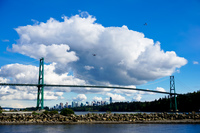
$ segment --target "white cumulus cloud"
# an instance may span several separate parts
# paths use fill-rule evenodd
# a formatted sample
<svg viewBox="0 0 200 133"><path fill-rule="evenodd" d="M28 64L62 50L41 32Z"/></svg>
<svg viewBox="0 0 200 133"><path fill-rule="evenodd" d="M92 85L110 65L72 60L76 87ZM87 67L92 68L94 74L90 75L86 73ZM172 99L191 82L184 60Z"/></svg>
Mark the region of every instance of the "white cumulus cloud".
<svg viewBox="0 0 200 133"><path fill-rule="evenodd" d="M46 62L56 62L56 72L60 74L64 73L71 68L75 75L81 79L86 81L91 84L104 84L106 83L122 85L142 84L162 77L171 75L178 68L184 66L188 61L182 57L177 56L174 51L165 51L161 49L159 41L155 43L153 39L146 38L144 34L130 29L126 26L118 27L105 27L95 22L96 18L86 13L80 13L88 15L77 15L70 17L63 17L63 21L58 21L52 18L51 18L45 22L41 22L37 24L17 27L16 30L20 37L16 44L12 45L11 51L17 52L32 58L38 59L42 56L44 57ZM97 56L91 56L94 52ZM58 71L58 68L62 68L63 69Z"/></svg>
<svg viewBox="0 0 200 133"><path fill-rule="evenodd" d="M166 92L166 90L165 89L161 87L157 87L156 89L157 91Z"/></svg>
<svg viewBox="0 0 200 133"><path fill-rule="evenodd" d="M142 97L142 95L141 94L137 94L131 99L134 101L140 101Z"/></svg>
<svg viewBox="0 0 200 133"><path fill-rule="evenodd" d="M86 70L90 70L95 68L92 66L86 66L84 67Z"/></svg>
<svg viewBox="0 0 200 133"><path fill-rule="evenodd" d="M98 101L102 101L102 97L98 97L96 95L93 99L93 100Z"/></svg>
<svg viewBox="0 0 200 133"><path fill-rule="evenodd" d="M122 96L118 94L108 93L106 93L107 96L112 97L112 100L115 101L122 101L126 100L125 97ZM107 100L108 100L108 99L107 98Z"/></svg>
<svg viewBox="0 0 200 133"><path fill-rule="evenodd" d="M78 95L76 96L78 97L74 97L73 100L76 101L85 101L87 98L85 94L80 94Z"/></svg>
<svg viewBox="0 0 200 133"><path fill-rule="evenodd" d="M44 58L49 64L44 66L45 70L44 72L45 77L44 79L46 84L61 84L84 85L88 84L99 85L117 85L131 87L151 81L163 77L171 75L187 63L186 59L177 55L174 51L165 51L161 49L160 42L156 42L152 39L146 37L143 33L135 31L126 26L118 27L105 27L97 23L95 17L85 12L81 12L80 15L77 15L69 17L63 16L63 21L59 21L51 18L45 22L37 22L32 25L21 26L15 29L19 35L19 39L7 50L22 54L35 59ZM80 94L73 100L83 100L88 98L83 94L92 93L98 93L112 97L114 101L123 101L126 99L121 95L131 96L135 100L140 101L144 93L137 92L133 90L113 90L112 92L119 94L111 94L111 89L103 88L55 88L45 87L45 100L55 100L63 97L64 92L74 92ZM0 67L0 82L5 83L37 83L38 79L38 67L32 65L14 64L11 64ZM31 100L36 99L37 91L37 87L10 87L0 86L0 92L1 100L13 100L22 99ZM69 71L73 71L73 75L68 75ZM101 99L101 97L97 97L94 99ZM193 62L194 64L198 64L198 62ZM158 89L162 91L161 87L156 89Z"/></svg>
<svg viewBox="0 0 200 133"><path fill-rule="evenodd" d="M30 65L16 64L10 64L8 65L2 66L0 69L0 82L3 83L16 83L37 84L38 78L38 74L39 68L35 66ZM37 87L30 87L26 86L26 87L15 86L11 87L7 86L1 86L0 89L0 99L3 100L35 100L37 95ZM44 83L47 84L85 84L85 81L79 79L72 76L68 76L68 73L64 73L60 75L54 72L56 63L53 63L48 65L44 65ZM44 95L44 99L47 100L55 100L61 98L65 91L66 92L70 92L72 88L55 88L45 87ZM53 89L57 90L55 91L57 92L53 92Z"/></svg>
<svg viewBox="0 0 200 133"><path fill-rule="evenodd" d="M64 44L56 44L48 45L40 44L32 43L34 44L26 45L17 45L13 44L13 51L16 52L21 52L19 53L32 57L30 58L38 59L42 57L46 58L45 59L45 62L58 62L62 64L66 64L70 62L77 61L79 59L76 55L75 52L71 51L69 53L70 47L68 45ZM36 49L37 51L37 52L35 51Z"/></svg>
<svg viewBox="0 0 200 133"><path fill-rule="evenodd" d="M196 65L200 63L196 61L193 61L193 65L194 64Z"/></svg>

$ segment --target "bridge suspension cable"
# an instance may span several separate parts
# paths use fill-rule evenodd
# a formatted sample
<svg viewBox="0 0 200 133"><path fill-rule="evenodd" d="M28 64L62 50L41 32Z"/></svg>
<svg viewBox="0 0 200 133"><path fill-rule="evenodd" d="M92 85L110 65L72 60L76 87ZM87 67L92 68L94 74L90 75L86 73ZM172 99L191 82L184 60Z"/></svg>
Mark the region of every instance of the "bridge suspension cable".
<svg viewBox="0 0 200 133"><path fill-rule="evenodd" d="M122 89L131 90L142 91L149 92L158 93L165 94L176 95L180 95L182 94L174 93L167 92L152 90L150 90L138 88L125 87L115 86L102 86L86 85L66 85L50 84L42 84L44 85L40 84L16 84L12 83L14 84L10 83L0 83L0 86L31 86L42 87L40 86L46 87L44 86L49 87L76 87L91 88L103 88L118 89Z"/></svg>
<svg viewBox="0 0 200 133"><path fill-rule="evenodd" d="M178 95L182 95L175 92L175 87L174 90L173 88L174 92L171 91L172 89L170 88L170 92L166 92L154 90L150 90L137 88L126 87L114 86L101 86L85 85L64 85L48 84L44 84L44 58L41 58L40 60L39 71L39 75L38 84L26 84L10 83L0 83L0 86L33 86L38 87L37 104L36 108L39 109L39 106L41 106L40 109L44 109L44 89L45 85L47 87L75 87L92 88L102 88L119 89L123 89L130 90L141 91L157 93L166 94L170 94L171 97L173 94L175 98L177 94Z"/></svg>

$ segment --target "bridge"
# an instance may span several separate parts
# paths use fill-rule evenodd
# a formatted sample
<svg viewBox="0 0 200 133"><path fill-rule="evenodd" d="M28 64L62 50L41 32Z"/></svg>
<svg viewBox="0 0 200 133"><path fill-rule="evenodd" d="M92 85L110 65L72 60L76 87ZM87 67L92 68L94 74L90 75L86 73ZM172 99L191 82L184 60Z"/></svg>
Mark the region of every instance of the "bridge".
<svg viewBox="0 0 200 133"><path fill-rule="evenodd" d="M119 89L132 90L148 92L158 93L165 94L169 94L170 96L170 109L176 111L177 111L177 107L176 96L181 94L176 93L175 90L175 85L174 76L170 76L170 92L166 92L160 91L152 90L137 88L128 87L112 86L104 86L86 85L68 85L50 84L44 84L44 58L41 58L40 60L39 69L39 73L38 84L27 84L9 83L0 83L0 86L34 86L38 87L37 100L37 104L36 108L39 109L43 110L44 108L44 89L45 85L47 87L80 87L87 88L85 87L92 88L102 88Z"/></svg>

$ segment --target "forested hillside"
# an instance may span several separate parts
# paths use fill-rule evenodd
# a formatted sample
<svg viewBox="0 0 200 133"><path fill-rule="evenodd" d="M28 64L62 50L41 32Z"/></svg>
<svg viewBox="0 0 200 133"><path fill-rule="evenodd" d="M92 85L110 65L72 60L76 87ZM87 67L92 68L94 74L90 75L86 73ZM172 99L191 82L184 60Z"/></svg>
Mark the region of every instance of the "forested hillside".
<svg viewBox="0 0 200 133"><path fill-rule="evenodd" d="M72 108L75 111L145 111L149 112L162 111L170 111L170 99L167 97L163 97L165 98L161 98L158 100L153 101L149 102L132 102L128 103L124 102L119 102L113 103L109 105L103 106L88 106ZM199 111L200 107L200 91L192 93L190 93L177 96L177 104L178 110L183 112L186 111L186 112L191 111Z"/></svg>

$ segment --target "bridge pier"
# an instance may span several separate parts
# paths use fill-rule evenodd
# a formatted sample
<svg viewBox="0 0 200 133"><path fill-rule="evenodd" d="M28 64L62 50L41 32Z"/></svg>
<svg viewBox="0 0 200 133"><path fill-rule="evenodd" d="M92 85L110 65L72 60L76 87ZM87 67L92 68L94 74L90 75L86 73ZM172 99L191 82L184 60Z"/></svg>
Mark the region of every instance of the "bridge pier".
<svg viewBox="0 0 200 133"><path fill-rule="evenodd" d="M173 111L178 111L177 106L176 94L175 87L175 83L174 76L170 76L170 110Z"/></svg>
<svg viewBox="0 0 200 133"><path fill-rule="evenodd" d="M38 86L36 87L38 87L37 102L37 107L36 105L37 110L43 110L44 108L44 58L41 58L40 60L39 69L39 73Z"/></svg>

